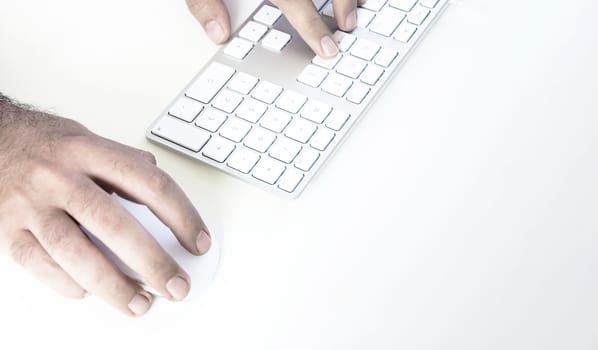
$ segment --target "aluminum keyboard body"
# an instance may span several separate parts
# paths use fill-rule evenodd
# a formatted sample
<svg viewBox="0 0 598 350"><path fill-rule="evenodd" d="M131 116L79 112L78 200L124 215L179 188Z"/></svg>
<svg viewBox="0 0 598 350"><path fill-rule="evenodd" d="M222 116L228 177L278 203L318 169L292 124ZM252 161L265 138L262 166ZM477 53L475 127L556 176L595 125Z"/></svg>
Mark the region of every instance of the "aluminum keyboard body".
<svg viewBox="0 0 598 350"><path fill-rule="evenodd" d="M302 192L344 139L356 121L363 117L368 108L446 6L448 0L368 0L358 11L358 27L350 33L335 32L335 38L342 51L336 59L324 60L317 58L284 17L268 2L264 2L232 36L229 44L222 47L210 61L148 128L146 134L149 139L279 195L295 198ZM330 28L336 28L332 13L331 4L315 0Z"/></svg>

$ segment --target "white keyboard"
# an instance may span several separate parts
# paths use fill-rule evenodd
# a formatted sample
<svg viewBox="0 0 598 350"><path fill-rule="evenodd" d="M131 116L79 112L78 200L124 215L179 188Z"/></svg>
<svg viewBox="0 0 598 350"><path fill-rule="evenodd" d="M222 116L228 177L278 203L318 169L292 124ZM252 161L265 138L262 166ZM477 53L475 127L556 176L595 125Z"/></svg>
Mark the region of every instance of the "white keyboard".
<svg viewBox="0 0 598 350"><path fill-rule="evenodd" d="M357 9L357 28L351 33L336 31L334 37L341 51L333 59L322 59L314 55L277 8L268 2L264 2L168 107L147 130L147 137L152 140L249 182L284 196L295 197L299 195L347 134L352 125L363 115L371 102L445 6L448 0L368 0ZM335 27L331 2L324 0L313 0L331 28Z"/></svg>

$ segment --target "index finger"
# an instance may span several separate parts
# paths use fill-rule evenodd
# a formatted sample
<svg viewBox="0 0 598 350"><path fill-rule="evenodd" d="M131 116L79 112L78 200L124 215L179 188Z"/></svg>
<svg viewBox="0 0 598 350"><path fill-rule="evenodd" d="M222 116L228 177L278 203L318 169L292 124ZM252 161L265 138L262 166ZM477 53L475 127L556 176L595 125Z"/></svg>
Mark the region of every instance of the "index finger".
<svg viewBox="0 0 598 350"><path fill-rule="evenodd" d="M311 0L271 0L283 12L290 23L297 31L310 48L319 56L326 58L334 57L338 53L338 49L329 29L322 19L319 13Z"/></svg>
<svg viewBox="0 0 598 350"><path fill-rule="evenodd" d="M80 161L88 175L106 185L122 196L135 202L146 205L163 223L171 229L181 245L192 254L199 255L207 252L211 244L210 233L196 209L184 192L170 176L150 162L142 158L139 151L134 151L130 148L109 140L102 139L92 144L85 144L77 147L86 149L80 154L94 154L93 158L84 156Z"/></svg>

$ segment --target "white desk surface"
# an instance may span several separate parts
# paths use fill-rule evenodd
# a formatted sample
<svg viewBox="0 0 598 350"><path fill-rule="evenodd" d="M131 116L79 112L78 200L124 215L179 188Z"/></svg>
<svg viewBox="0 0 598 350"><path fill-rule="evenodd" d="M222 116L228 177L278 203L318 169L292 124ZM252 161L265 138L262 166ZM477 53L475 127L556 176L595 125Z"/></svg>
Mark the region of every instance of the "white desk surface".
<svg viewBox="0 0 598 350"><path fill-rule="evenodd" d="M220 240L223 260L217 279L203 299L180 304L159 303L141 320L125 317L93 297L79 302L60 298L6 260L0 260L0 348L111 349L273 349L594 349L598 347L598 98L595 87L598 82L598 3L590 0L567 1L463 0L449 8L341 149L299 200L285 201L144 140L144 129L216 50L187 11L184 1L133 0L81 1L0 1L0 92L82 122L97 133L151 151L188 193ZM236 24L256 1L246 2L235 11Z"/></svg>

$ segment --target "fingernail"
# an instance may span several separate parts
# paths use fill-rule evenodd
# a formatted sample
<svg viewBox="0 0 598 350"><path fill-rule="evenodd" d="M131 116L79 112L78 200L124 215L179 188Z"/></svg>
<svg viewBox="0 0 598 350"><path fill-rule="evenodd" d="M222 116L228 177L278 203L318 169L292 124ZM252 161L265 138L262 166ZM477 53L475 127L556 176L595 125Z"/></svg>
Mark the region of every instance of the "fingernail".
<svg viewBox="0 0 598 350"><path fill-rule="evenodd" d="M321 38L321 47L324 58L332 57L336 55L338 52L338 48L335 43L333 39L329 36L328 35Z"/></svg>
<svg viewBox="0 0 598 350"><path fill-rule="evenodd" d="M356 10L352 10L347 16L345 21L345 25L347 30L351 30L355 28L356 26L357 21L357 17Z"/></svg>
<svg viewBox="0 0 598 350"><path fill-rule="evenodd" d="M207 34L212 41L216 43L221 43L226 39L224 30L219 23L214 20L210 20L205 26L205 29Z"/></svg>
<svg viewBox="0 0 598 350"><path fill-rule="evenodd" d="M211 238L209 234L205 231L201 230L196 239L196 242L197 248L200 254L202 254L208 251L211 245Z"/></svg>
<svg viewBox="0 0 598 350"><path fill-rule="evenodd" d="M189 291L190 287L188 282L180 276L177 276L172 278L167 282L166 287L167 290L174 299L175 300L181 300L185 298Z"/></svg>
<svg viewBox="0 0 598 350"><path fill-rule="evenodd" d="M145 295L142 293L138 293L133 297L128 305L128 308L137 316L139 316L146 313L149 309L151 304L150 301L150 297Z"/></svg>

